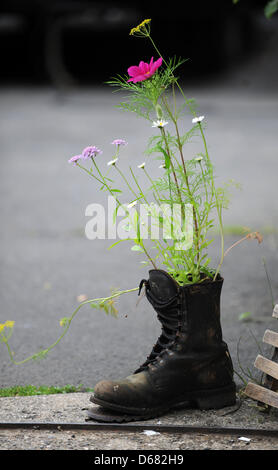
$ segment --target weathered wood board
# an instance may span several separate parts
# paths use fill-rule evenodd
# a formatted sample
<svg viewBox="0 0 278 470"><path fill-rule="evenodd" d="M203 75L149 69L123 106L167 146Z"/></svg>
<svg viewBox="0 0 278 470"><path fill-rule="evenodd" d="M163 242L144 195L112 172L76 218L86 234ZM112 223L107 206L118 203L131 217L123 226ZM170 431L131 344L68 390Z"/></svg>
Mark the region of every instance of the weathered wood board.
<svg viewBox="0 0 278 470"><path fill-rule="evenodd" d="M263 341L264 342L277 348L278 348L278 333L274 332L275 331L269 330L267 329L264 334Z"/></svg>
<svg viewBox="0 0 278 470"><path fill-rule="evenodd" d="M278 379L278 363L276 363L260 355L258 355L255 361L254 366L260 370L264 372L272 377L276 379Z"/></svg>
<svg viewBox="0 0 278 470"><path fill-rule="evenodd" d="M273 407L278 408L278 393L274 392L273 391L259 385L251 383L248 383L244 392L247 396L253 399L266 404Z"/></svg>
<svg viewBox="0 0 278 470"><path fill-rule="evenodd" d="M264 332L263 342L274 347L272 358L272 360L266 358L261 355L258 355L253 365L264 373L264 377L262 381L262 385L252 384L254 383L248 383L244 391L246 395L255 400L260 404L266 404L272 407L278 408L278 333L268 329ZM278 304L276 304L273 310L272 316L278 319Z"/></svg>

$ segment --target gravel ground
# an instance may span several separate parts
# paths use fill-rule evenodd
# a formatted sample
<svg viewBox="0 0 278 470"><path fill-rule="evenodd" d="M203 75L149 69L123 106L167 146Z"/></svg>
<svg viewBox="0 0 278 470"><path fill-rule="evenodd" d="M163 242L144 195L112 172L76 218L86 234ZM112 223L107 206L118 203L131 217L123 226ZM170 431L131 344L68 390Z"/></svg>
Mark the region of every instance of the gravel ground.
<svg viewBox="0 0 278 470"><path fill-rule="evenodd" d="M239 440L240 436L229 435L188 433L184 434L164 434L149 436L144 435L142 432L133 432L126 433L118 431L110 432L76 431L61 431L57 430L51 431L27 430L0 430L0 450L86 450L90 451L99 450L177 450L278 450L278 437L250 436L250 441L243 441Z"/></svg>
<svg viewBox="0 0 278 470"><path fill-rule="evenodd" d="M238 402L236 406L217 410L202 411L190 409L175 411L159 418L133 423L140 425L140 430L135 431L113 430L101 430L89 429L83 430L64 428L65 423L85 424L89 425L96 422L87 419L87 409L94 405L89 401L90 393L72 393L74 394L25 397L9 397L0 399L0 423L28 423L38 428L35 429L6 429L0 424L0 450L130 450L175 450L220 449L224 450L233 449L249 450L262 449L278 450L278 411L273 409L269 414L263 413L256 408L253 401L248 399ZM206 428L203 432L187 432L183 433L159 432L159 426L178 425ZM255 429L267 431L275 431L277 436L263 435L253 435L250 430ZM39 424L55 423L55 429L39 429ZM144 435L144 426L149 430L155 425L156 435ZM213 429L219 426L226 429L225 434L213 433ZM227 428L237 428L241 430L229 433Z"/></svg>

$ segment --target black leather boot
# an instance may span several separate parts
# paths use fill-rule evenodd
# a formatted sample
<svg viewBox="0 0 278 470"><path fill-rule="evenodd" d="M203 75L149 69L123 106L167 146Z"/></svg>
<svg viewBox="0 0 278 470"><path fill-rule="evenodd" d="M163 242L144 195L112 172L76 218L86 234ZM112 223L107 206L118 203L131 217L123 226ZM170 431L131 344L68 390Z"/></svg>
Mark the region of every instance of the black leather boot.
<svg viewBox="0 0 278 470"><path fill-rule="evenodd" d="M216 281L206 280L197 284L180 287L169 274L161 270L150 270L148 281L144 280L140 283L145 285L147 298L153 306L162 325L162 333L145 363L136 370L134 374L120 380L99 382L95 387L91 401L101 406L98 410L93 409L89 411L89 417L99 421L129 421L149 418L161 415L171 409L190 406L202 409L219 408L232 405L236 402L235 384L233 380L233 367L227 345L222 339L222 332L220 320L220 298L223 281L220 275Z"/></svg>

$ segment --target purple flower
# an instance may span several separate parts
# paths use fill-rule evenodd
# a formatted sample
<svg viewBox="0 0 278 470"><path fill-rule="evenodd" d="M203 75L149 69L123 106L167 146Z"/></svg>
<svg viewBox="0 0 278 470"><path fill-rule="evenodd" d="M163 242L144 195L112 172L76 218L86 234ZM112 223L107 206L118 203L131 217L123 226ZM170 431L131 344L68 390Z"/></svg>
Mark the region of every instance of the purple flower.
<svg viewBox="0 0 278 470"><path fill-rule="evenodd" d="M67 161L70 163L74 163L72 164L76 165L79 159L83 157L81 155L77 155L72 157Z"/></svg>
<svg viewBox="0 0 278 470"><path fill-rule="evenodd" d="M76 165L79 159L84 159L93 158L97 155L102 153L102 151L95 146L89 146L85 148L84 148L81 154L80 155L76 155L72 157L68 160L69 162L70 163L74 163L72 164Z"/></svg>
<svg viewBox="0 0 278 470"><path fill-rule="evenodd" d="M115 139L111 144L120 146L121 145L127 145L127 142L123 139Z"/></svg>
<svg viewBox="0 0 278 470"><path fill-rule="evenodd" d="M97 155L102 153L102 151L95 146L89 146L85 148L84 149L82 152L81 157L83 159L93 158Z"/></svg>

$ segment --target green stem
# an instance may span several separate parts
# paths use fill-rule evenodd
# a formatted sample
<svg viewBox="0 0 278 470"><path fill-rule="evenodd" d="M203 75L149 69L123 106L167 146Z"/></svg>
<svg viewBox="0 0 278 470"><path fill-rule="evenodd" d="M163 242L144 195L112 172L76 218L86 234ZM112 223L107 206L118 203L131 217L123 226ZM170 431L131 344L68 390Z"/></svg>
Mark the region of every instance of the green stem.
<svg viewBox="0 0 278 470"><path fill-rule="evenodd" d="M114 165L117 171L118 171L122 178L125 182L128 188L136 198L137 200L138 198L138 197L134 190L131 187L129 183L124 175L118 166L116 164Z"/></svg>
<svg viewBox="0 0 278 470"><path fill-rule="evenodd" d="M215 198L218 217L220 230L221 246L221 254L220 261L216 270L213 281L214 280L216 280L218 274L223 263L224 257L224 233L222 215L222 209L220 204L219 203L218 197L216 191L212 174L211 179L212 190ZM211 162L209 156L207 145L205 137L201 123L200 122L198 123L202 138L205 150L206 156L212 168Z"/></svg>
<svg viewBox="0 0 278 470"><path fill-rule="evenodd" d="M103 185L103 180L101 180L95 176L92 172L78 163L76 163L77 166L87 173L92 177L98 181L99 183Z"/></svg>
<svg viewBox="0 0 278 470"><path fill-rule="evenodd" d="M148 202L145 195L140 186L137 180L131 167L129 167L131 173L134 181L138 188L140 192L140 197L142 196L146 203L147 205L148 203Z"/></svg>
<svg viewBox="0 0 278 470"><path fill-rule="evenodd" d="M141 194L147 205L149 205L148 201L140 186L134 173L131 167L130 166L130 171L135 182ZM160 254L164 259L166 261L168 261L168 259L164 252L165 250L163 249L159 240L157 240L156 243L157 250L158 250ZM146 174L146 172L145 168L142 169L144 170ZM176 269L176 267L173 262L173 265ZM168 243L166 242L167 247L168 247ZM157 203L159 204L158 200ZM144 246L143 249L145 248ZM152 180L151 181L152 183Z"/></svg>
<svg viewBox="0 0 278 470"><path fill-rule="evenodd" d="M149 180L152 186L153 190L153 194L156 201L159 204L161 201L162 200L160 195L156 188L155 183L152 179L148 172L147 172L145 168L143 169L146 176Z"/></svg>
<svg viewBox="0 0 278 470"><path fill-rule="evenodd" d="M151 183L153 188L157 195L157 198L155 194L154 193L154 197L158 205L160 205L160 197L157 191L156 190L154 182L151 177L145 169L144 167L143 169L147 177ZM160 253L166 262L170 261L169 260L167 256L165 256L165 250L161 245L160 241L159 240L155 243L157 243L157 248ZM170 248L168 241L165 238L164 242L166 245L166 250L169 250ZM177 269L177 267L173 260L171 260L172 263L174 268ZM135 180L136 183L137 181L137 180L131 168L130 169ZM148 202L145 196L143 195L144 198L146 203L148 204ZM139 183L137 183L140 190L142 191L139 185Z"/></svg>
<svg viewBox="0 0 278 470"><path fill-rule="evenodd" d="M272 308L276 307L275 306L275 302L272 287L270 279L268 272L268 271L265 258L263 257L262 259L266 275L267 279L267 281L271 297L272 304Z"/></svg>
<svg viewBox="0 0 278 470"><path fill-rule="evenodd" d="M92 303L101 302L105 302L113 299L125 293L133 292L138 290L138 287L134 288L117 292L106 298L100 298L87 300L83 302L76 308L71 316L68 320L67 324L59 338L46 349L42 351L45 356L48 352L52 349L60 342L65 335L69 328L72 321L78 312L84 305ZM39 357L39 353L34 354L20 361L14 361L13 354L9 345L7 341L3 340L3 341L6 346L11 360L14 365L19 365L23 364L32 359Z"/></svg>
<svg viewBox="0 0 278 470"><path fill-rule="evenodd" d="M186 168L183 153L181 141L176 117L174 117L167 102L166 98L162 95L162 99L165 106L168 112L170 117L174 124L176 132L177 138L178 147L182 163L186 184L187 189L191 202L193 206L193 216L195 232L195 243L196 247L197 263L199 260L199 234L197 217L194 198L193 198L190 187Z"/></svg>
<svg viewBox="0 0 278 470"><path fill-rule="evenodd" d="M201 170L203 180L205 189L206 199L207 204L208 202L208 195L207 186L204 173L203 167L201 161L199 163Z"/></svg>
<svg viewBox="0 0 278 470"><path fill-rule="evenodd" d="M216 201L216 205L219 222L221 238L221 256L220 261L215 274L214 279L215 280L219 272L223 262L224 256L224 239L223 228L222 215L214 185L213 181L212 180L212 185L214 192ZM173 77L178 88L179 88L180 92L183 97L185 102L193 116L197 117L196 116L196 114L194 110L191 106L189 101L186 97L177 79L176 79L173 74ZM199 122L199 127L201 131L201 134L207 157L210 162L209 157L209 156L205 137L202 128L201 124ZM165 63L167 67L168 65L167 63L156 46L153 40L149 34L148 36L153 46Z"/></svg>
<svg viewBox="0 0 278 470"><path fill-rule="evenodd" d="M143 249L145 254L152 265L153 265L154 269L157 269L157 266L156 266L154 261L150 256L147 251L141 239L140 244L140 245Z"/></svg>
<svg viewBox="0 0 278 470"><path fill-rule="evenodd" d="M182 198L179 185L178 182L177 177L174 166L172 160L168 143L166 136L166 134L163 127L160 128L162 134L166 149L166 152L169 158L170 163L171 167L171 170L173 174L176 186L180 201L181 207L182 211L183 209L183 205Z"/></svg>
<svg viewBox="0 0 278 470"><path fill-rule="evenodd" d="M103 180L103 183L104 185L113 197L115 197L112 192L110 188L106 183L103 178L101 173L97 165L93 159L93 162L98 172L98 173ZM142 241L141 240L141 245L147 257L155 269L157 269L157 268L153 260L148 253ZM119 202L117 198L115 198L118 204L123 207L120 202ZM125 209L127 213L128 213L127 209ZM137 199L137 196L135 192L136 197ZM119 168L118 170L120 171Z"/></svg>
<svg viewBox="0 0 278 470"><path fill-rule="evenodd" d="M185 96L183 91L178 82L178 81L174 75L173 73L172 76L176 85L177 85L184 99L186 104L190 110L192 114L196 117L196 113L195 112L191 106L189 101ZM166 66L167 67L169 66L167 62L163 57L159 50L158 49L151 36L150 35L146 36L149 38L154 48L158 54L162 59Z"/></svg>
<svg viewBox="0 0 278 470"><path fill-rule="evenodd" d="M106 182L105 179L99 169L95 161L95 159L92 159L94 165L101 179L102 179L102 183L108 191L112 197L116 200L117 204L125 210L126 214L128 214L128 212L126 208L122 205L118 199L113 193L113 192L109 186Z"/></svg>

